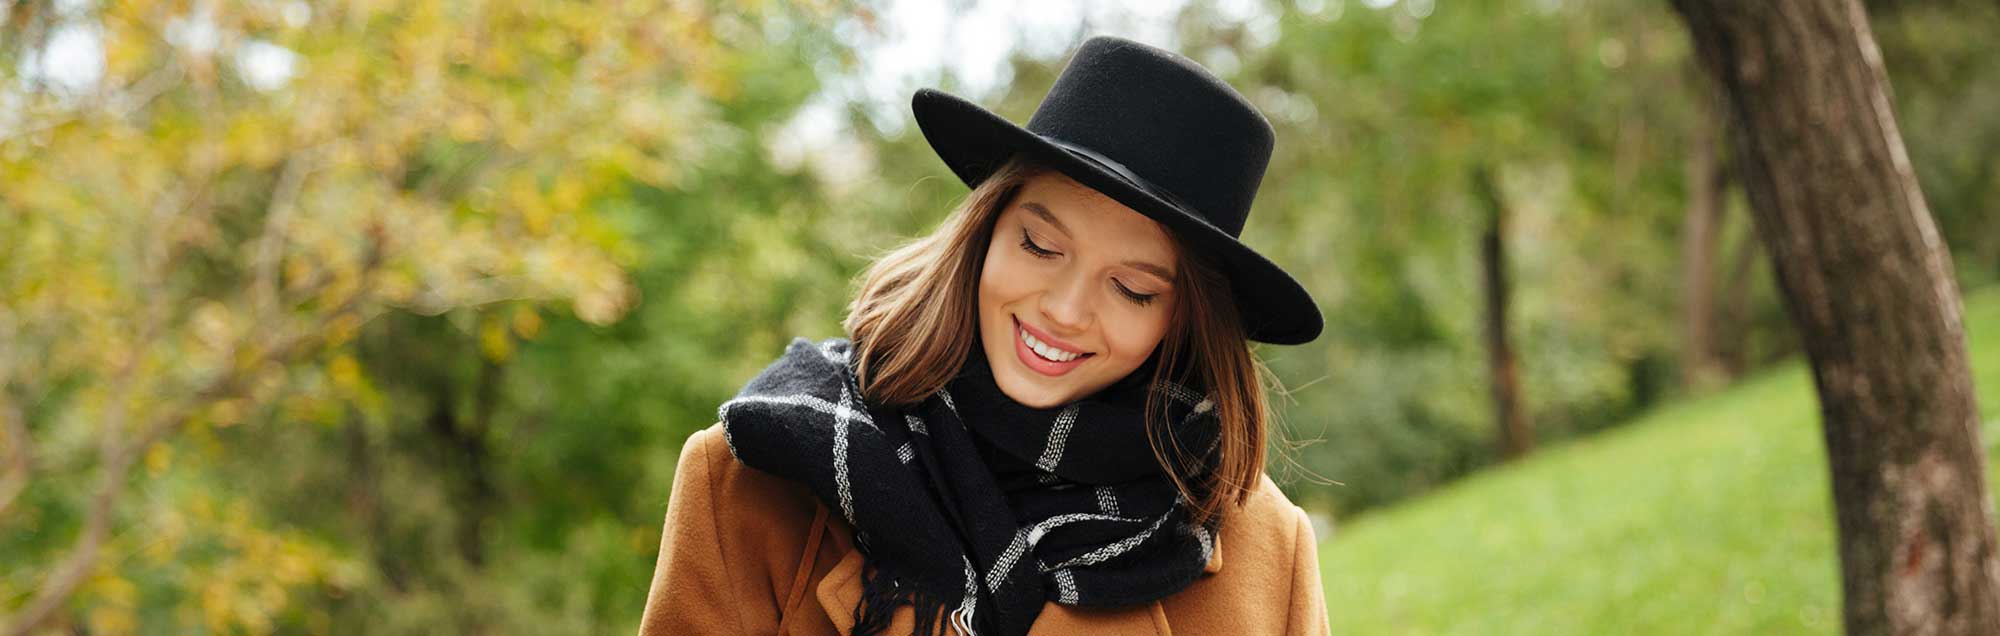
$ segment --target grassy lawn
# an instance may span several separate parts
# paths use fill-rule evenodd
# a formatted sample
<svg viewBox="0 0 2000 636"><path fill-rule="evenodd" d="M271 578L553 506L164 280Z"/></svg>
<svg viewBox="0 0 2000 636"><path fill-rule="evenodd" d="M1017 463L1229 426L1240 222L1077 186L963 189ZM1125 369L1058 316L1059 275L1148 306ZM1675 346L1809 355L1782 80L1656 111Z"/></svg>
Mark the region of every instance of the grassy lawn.
<svg viewBox="0 0 2000 636"><path fill-rule="evenodd" d="M1544 449L1528 461L1483 472L1425 497L1347 521L1320 550L1333 634L1537 634L1838 634L1840 601L1829 481L1810 375L1800 361L1745 381L1725 392L1665 407L1600 435ZM1989 288L1966 297L1967 323L1989 458L2000 442L2000 288Z"/></svg>

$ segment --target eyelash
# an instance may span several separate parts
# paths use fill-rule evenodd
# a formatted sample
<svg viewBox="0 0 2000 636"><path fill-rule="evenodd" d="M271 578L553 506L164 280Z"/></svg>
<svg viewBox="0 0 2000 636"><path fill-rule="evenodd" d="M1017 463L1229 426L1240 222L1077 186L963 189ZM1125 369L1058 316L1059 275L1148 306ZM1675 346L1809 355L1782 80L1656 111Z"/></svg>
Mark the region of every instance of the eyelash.
<svg viewBox="0 0 2000 636"><path fill-rule="evenodd" d="M1042 248L1033 242L1028 233L1024 228L1022 232L1021 246L1031 254L1039 258L1053 258L1057 253L1053 251Z"/></svg>
<svg viewBox="0 0 2000 636"><path fill-rule="evenodd" d="M1036 257L1045 259L1054 257L1059 253L1045 249L1034 243L1029 234L1024 227L1020 244L1024 250ZM1140 306L1145 306L1151 303L1158 294L1139 294L1125 287L1123 283L1114 280L1114 284L1118 287L1119 291L1131 301Z"/></svg>

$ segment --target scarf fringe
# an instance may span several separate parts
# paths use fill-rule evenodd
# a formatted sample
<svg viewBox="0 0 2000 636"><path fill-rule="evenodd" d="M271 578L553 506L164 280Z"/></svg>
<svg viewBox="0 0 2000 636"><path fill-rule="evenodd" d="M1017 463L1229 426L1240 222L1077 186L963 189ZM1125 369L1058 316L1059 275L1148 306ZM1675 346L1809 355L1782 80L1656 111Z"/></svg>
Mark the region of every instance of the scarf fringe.
<svg viewBox="0 0 2000 636"><path fill-rule="evenodd" d="M912 607L914 622L912 636L950 636L954 630L961 636L976 636L971 623L972 617L966 606L953 609L945 620L939 620L947 600L906 581L901 573L889 571L871 563L863 572L861 600L854 609L855 625L851 636L879 636L886 632L896 609L907 604Z"/></svg>

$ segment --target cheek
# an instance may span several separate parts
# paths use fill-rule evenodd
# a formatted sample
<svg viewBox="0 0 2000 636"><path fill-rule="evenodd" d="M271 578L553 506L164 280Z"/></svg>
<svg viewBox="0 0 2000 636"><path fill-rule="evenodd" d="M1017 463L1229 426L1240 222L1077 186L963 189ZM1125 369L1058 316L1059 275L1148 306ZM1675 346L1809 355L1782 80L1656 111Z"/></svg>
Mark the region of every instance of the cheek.
<svg viewBox="0 0 2000 636"><path fill-rule="evenodd" d="M1119 365L1135 367L1144 361L1163 340L1170 323L1170 312L1164 308L1154 309L1149 307L1125 312L1115 319L1120 328L1105 330L1106 344L1124 364Z"/></svg>
<svg viewBox="0 0 2000 636"><path fill-rule="evenodd" d="M1012 302L1030 292L1033 287L1034 273L1010 253L1006 246L996 243L988 252L983 266L978 286L978 294L984 308L997 309L1001 307L985 307L986 303L1004 304Z"/></svg>

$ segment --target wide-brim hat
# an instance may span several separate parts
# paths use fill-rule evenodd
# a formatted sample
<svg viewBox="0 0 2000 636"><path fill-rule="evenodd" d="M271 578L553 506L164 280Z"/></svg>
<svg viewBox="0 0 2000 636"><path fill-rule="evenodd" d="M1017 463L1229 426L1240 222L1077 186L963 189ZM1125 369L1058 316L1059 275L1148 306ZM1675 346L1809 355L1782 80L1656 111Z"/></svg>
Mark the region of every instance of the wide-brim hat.
<svg viewBox="0 0 2000 636"><path fill-rule="evenodd" d="M1301 344L1315 339L1323 330L1323 318L1313 298L1293 276L1239 240L1271 153L1274 135L1271 125L1242 95L1196 63L1178 54L1122 38L1099 36L1080 45L1025 128L954 95L925 87L913 96L913 115L930 145L962 181L973 188L1018 152L1163 224L1189 248L1210 255L1223 268L1250 340L1278 344Z"/></svg>

